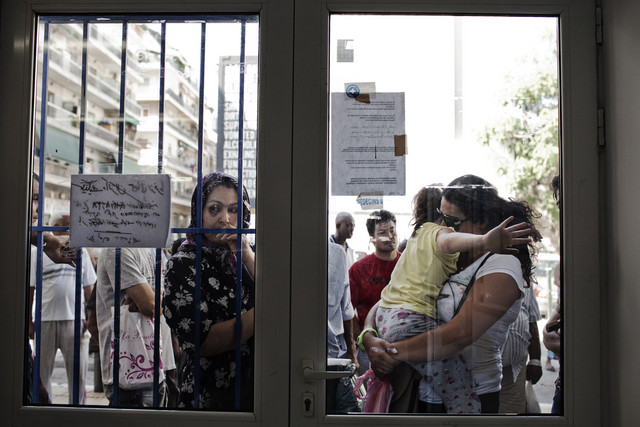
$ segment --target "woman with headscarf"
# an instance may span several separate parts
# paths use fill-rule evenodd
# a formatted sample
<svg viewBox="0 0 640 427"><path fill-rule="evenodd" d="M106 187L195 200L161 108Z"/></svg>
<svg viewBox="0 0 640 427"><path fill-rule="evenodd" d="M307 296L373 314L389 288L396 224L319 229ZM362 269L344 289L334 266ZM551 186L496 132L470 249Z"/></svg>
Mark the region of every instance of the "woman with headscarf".
<svg viewBox="0 0 640 427"><path fill-rule="evenodd" d="M163 308L167 322L177 336L183 356L181 361L179 406L224 411L240 410L251 411L253 407L253 342L254 320L254 253L246 238L239 239L238 228L238 215L242 220L242 228L248 228L250 220L250 206L247 191L243 188L242 206L238 206L238 182L234 177L221 173L211 173L203 178L201 206L202 211L198 213L198 187L194 191L192 198L190 228L197 228L200 215L202 228L233 230L229 232L207 234L187 233L186 240L171 258L167 267ZM236 312L238 253L242 258L241 275L241 362L240 373L236 368ZM195 337L196 291L200 287L200 314L199 335ZM241 375L240 406L236 407L236 374ZM200 356L199 363L195 360L196 340L200 343ZM199 250L201 255L201 264L196 266L196 257ZM199 381L196 385L195 369L199 369ZM201 276L199 283L195 277L199 268ZM194 405L196 392L199 401Z"/></svg>

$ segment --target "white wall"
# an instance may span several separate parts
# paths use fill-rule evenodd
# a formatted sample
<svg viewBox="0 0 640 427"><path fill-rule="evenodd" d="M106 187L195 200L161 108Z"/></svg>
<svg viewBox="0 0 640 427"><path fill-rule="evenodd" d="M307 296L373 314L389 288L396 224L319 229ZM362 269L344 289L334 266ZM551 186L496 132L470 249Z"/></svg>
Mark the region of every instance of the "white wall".
<svg viewBox="0 0 640 427"><path fill-rule="evenodd" d="M607 256L607 280L603 284L608 300L604 305L608 310L609 327L603 333L606 348L604 390L608 390L609 415L607 425L616 426L635 426L640 418L640 406L638 402L640 343L638 339L638 329L640 294L640 284L637 265L640 252L640 226L638 222L640 210L640 191L638 191L640 150L640 30L638 23L640 16L640 3L636 0L603 0L604 34L603 61L604 101L606 118L605 195L606 230L608 235L607 250L602 256Z"/></svg>

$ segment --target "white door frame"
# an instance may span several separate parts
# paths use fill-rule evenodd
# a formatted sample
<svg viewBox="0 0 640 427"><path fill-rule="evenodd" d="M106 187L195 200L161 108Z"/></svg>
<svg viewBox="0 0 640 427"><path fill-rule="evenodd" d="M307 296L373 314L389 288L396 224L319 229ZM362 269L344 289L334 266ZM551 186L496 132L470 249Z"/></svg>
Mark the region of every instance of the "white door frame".
<svg viewBox="0 0 640 427"><path fill-rule="evenodd" d="M596 112L595 5L592 0L566 1L543 0L535 2L515 1L510 4L491 4L470 1L364 2L327 2L319 0L296 0L295 47L293 158L292 273L291 425L299 426L323 424L340 425L436 425L442 423L460 425L591 425L601 417L601 383L600 374L600 346L598 176ZM313 359L318 370L324 368L326 317L326 306L317 302L326 300L326 288L328 152L328 29L330 13L378 13L496 14L558 16L560 21L561 107L561 170L563 181L563 285L565 302L563 316L567 321L563 366L566 386L565 417L525 417L511 418L486 416L470 418L418 417L365 416L359 415L323 417L325 402L322 382L304 383L301 373L302 359ZM315 417L306 417L302 410L304 393L314 394Z"/></svg>

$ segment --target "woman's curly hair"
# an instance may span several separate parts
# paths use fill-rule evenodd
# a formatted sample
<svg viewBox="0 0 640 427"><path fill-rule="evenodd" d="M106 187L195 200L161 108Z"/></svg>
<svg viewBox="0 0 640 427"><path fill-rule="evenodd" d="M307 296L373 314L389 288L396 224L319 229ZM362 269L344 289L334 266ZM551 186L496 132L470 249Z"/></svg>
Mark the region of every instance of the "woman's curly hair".
<svg viewBox="0 0 640 427"><path fill-rule="evenodd" d="M474 223L486 223L485 233L498 225L508 217L515 217L511 224L526 222L531 230L529 243L515 246L520 251L516 256L520 261L525 282L530 285L534 276L534 269L533 260L538 252L535 242L539 242L542 237L536 226L537 219L541 216L527 201L512 199L506 200L500 197L494 186L484 179L474 175L465 175L453 180L443 191L443 198L459 208L462 214Z"/></svg>

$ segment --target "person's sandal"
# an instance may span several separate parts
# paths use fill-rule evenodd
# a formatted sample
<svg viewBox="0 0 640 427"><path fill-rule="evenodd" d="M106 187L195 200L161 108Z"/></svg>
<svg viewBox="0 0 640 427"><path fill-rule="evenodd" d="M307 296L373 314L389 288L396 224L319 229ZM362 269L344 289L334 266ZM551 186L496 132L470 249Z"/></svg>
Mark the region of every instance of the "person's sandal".
<svg viewBox="0 0 640 427"><path fill-rule="evenodd" d="M554 366L552 365L551 360L547 358L546 360L545 369L552 372L556 372L556 370Z"/></svg>

